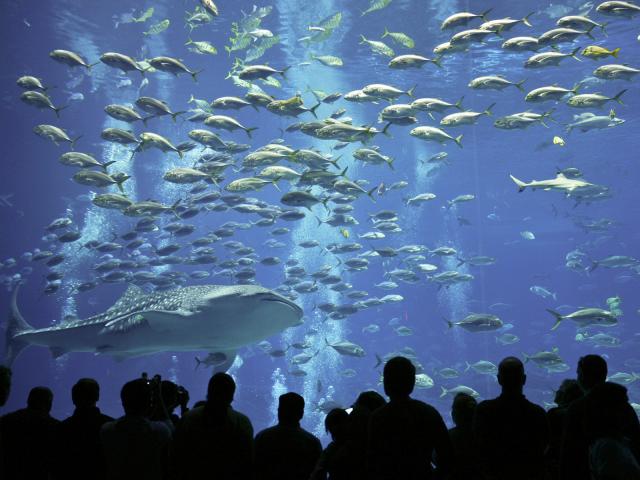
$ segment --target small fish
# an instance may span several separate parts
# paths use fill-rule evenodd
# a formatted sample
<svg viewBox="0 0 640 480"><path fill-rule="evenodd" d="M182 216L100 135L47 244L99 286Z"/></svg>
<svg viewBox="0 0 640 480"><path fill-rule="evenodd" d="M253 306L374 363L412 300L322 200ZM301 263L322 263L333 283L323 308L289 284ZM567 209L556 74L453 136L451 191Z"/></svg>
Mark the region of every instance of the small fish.
<svg viewBox="0 0 640 480"><path fill-rule="evenodd" d="M167 30L170 25L170 21L169 19L165 19L160 22L151 26L148 31L143 32L144 35L148 36L152 35L156 35L163 32L163 31Z"/></svg>
<svg viewBox="0 0 640 480"><path fill-rule="evenodd" d="M561 146L561 147L565 146L565 140L562 138L558 136L554 136L553 139L553 144L556 145Z"/></svg>
<svg viewBox="0 0 640 480"><path fill-rule="evenodd" d="M346 239L348 239L350 237L350 233L349 230L345 229L340 229L340 232L342 236Z"/></svg>
<svg viewBox="0 0 640 480"><path fill-rule="evenodd" d="M532 231L524 231L520 232L521 237L527 240L535 240L536 237L535 236Z"/></svg>

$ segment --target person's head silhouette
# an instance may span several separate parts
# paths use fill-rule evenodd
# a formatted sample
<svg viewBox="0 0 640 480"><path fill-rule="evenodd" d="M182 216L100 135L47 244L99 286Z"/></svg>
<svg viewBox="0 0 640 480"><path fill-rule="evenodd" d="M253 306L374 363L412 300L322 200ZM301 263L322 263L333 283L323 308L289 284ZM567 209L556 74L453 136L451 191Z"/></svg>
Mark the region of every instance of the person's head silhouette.
<svg viewBox="0 0 640 480"><path fill-rule="evenodd" d="M143 416L149 415L151 407L151 388L147 380L140 378L126 383L121 390L121 400L126 415Z"/></svg>
<svg viewBox="0 0 640 480"><path fill-rule="evenodd" d="M48 387L39 386L31 389L28 396L27 403L28 409L35 411L41 414L48 415L52 407L53 397L53 393Z"/></svg>
<svg viewBox="0 0 640 480"><path fill-rule="evenodd" d="M278 415L278 419L281 424L298 424L303 417L305 404L304 399L301 395L293 392L283 394L279 398Z"/></svg>
<svg viewBox="0 0 640 480"><path fill-rule="evenodd" d="M340 442L347 438L349 427L349 414L343 409L336 408L331 410L327 415L325 419L325 428L327 432L331 434L333 441Z"/></svg>
<svg viewBox="0 0 640 480"><path fill-rule="evenodd" d="M77 408L81 408L94 407L99 399L99 385L96 380L89 378L81 378L72 388L72 401Z"/></svg>
<svg viewBox="0 0 640 480"><path fill-rule="evenodd" d="M0 406L4 406L8 399L10 393L11 385L11 369L3 365L0 365Z"/></svg>
<svg viewBox="0 0 640 480"><path fill-rule="evenodd" d="M385 392L391 400L397 399L408 398L414 388L416 371L415 367L410 360L404 357L399 356L391 359L386 363L383 373L383 382Z"/></svg>
<svg viewBox="0 0 640 480"><path fill-rule="evenodd" d="M501 386L504 393L521 393L522 389L526 382L526 377L523 363L517 357L505 357L500 363L498 369L498 381Z"/></svg>
<svg viewBox="0 0 640 480"><path fill-rule="evenodd" d="M210 403L223 406L229 406L233 402L236 385L232 377L226 373L219 372L213 375L209 381L207 395L207 399Z"/></svg>
<svg viewBox="0 0 640 480"><path fill-rule="evenodd" d="M580 358L578 362L577 371L577 379L582 389L586 392L590 391L593 387L605 383L608 371L605 359L598 355L590 354Z"/></svg>
<svg viewBox="0 0 640 480"><path fill-rule="evenodd" d="M458 427L470 427L472 423L477 402L474 397L468 394L460 392L454 397L451 414L454 424Z"/></svg>

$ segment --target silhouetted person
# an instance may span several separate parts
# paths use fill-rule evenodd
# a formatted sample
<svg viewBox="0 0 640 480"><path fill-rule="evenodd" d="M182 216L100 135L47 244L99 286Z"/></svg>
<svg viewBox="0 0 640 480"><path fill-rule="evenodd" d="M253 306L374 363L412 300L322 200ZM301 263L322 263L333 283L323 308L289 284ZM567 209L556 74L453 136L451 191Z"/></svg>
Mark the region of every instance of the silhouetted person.
<svg viewBox="0 0 640 480"><path fill-rule="evenodd" d="M549 438L549 431L545 412L543 408L527 400L522 392L526 381L523 363L517 358L507 356L498 366L498 381L502 388L502 394L495 399L483 401L477 406L474 421L474 436L479 466L486 480L536 480L544 478L544 454Z"/></svg>
<svg viewBox="0 0 640 480"><path fill-rule="evenodd" d="M560 472L562 480L581 480L590 478L590 468L589 451L596 439L593 432L598 430L589 430L590 412L588 406L599 394L598 390L605 385L607 374L607 363L601 356L591 354L580 358L577 368L577 379L585 395L572 403L567 410L561 450ZM616 406L618 416L622 431L617 433L627 439L630 448L637 459L640 449L640 427L637 416L628 401L621 401ZM609 390L605 388L605 392L609 392Z"/></svg>
<svg viewBox="0 0 640 480"><path fill-rule="evenodd" d="M1 453L3 457L2 463L4 470L0 476L3 480L26 479L48 479L53 470L53 448L55 432L59 421L50 416L53 399L53 393L47 387L34 387L29 393L26 408L3 416L0 422L0 429L3 442Z"/></svg>
<svg viewBox="0 0 640 480"><path fill-rule="evenodd" d="M254 445L255 457L255 478L259 480L307 480L314 468L322 451L321 443L315 436L300 427L300 422L303 416L305 404L303 397L296 393L291 392L279 396L278 417L278 425L260 431L256 436Z"/></svg>
<svg viewBox="0 0 640 480"><path fill-rule="evenodd" d="M349 416L344 409L332 409L327 415L325 419L325 430L332 436L332 441L322 453L309 480L352 480L355 476L356 471L350 454L349 445L349 435L350 423Z"/></svg>
<svg viewBox="0 0 640 480"><path fill-rule="evenodd" d="M639 448L638 438L633 439L626 436L628 429L626 414L628 402L627 389L623 386L609 381L604 384L596 387L591 391L586 403L586 418L585 427L587 436L591 441L589 451L590 474L594 480L640 480Z"/></svg>
<svg viewBox="0 0 640 480"><path fill-rule="evenodd" d="M4 406L8 399L10 393L11 385L11 369L3 365L0 365L0 407ZM0 473L4 472L3 461L3 457L2 453L3 451L2 432L0 428Z"/></svg>
<svg viewBox="0 0 640 480"><path fill-rule="evenodd" d="M391 400L387 404L375 411L371 417L367 458L368 477L373 479L396 480L433 479L433 469L431 463L435 451L437 458L437 469L444 477L451 469L453 452L445 423L439 413L432 406L409 397L414 388L416 370L411 361L403 357L394 357L385 364L383 375L384 390Z"/></svg>
<svg viewBox="0 0 640 480"><path fill-rule="evenodd" d="M189 399L188 391L182 387L168 380L162 380L160 388L162 397L166 412L158 411L152 415L152 420L163 420L167 414L168 415L175 429L178 424L181 417L175 414L174 411L179 405L181 409L181 416L185 414L188 410L187 406Z"/></svg>
<svg viewBox="0 0 640 480"><path fill-rule="evenodd" d="M384 397L377 392L373 391L367 391L360 394L353 405L353 409L349 415L350 430L349 439L349 453L354 469L353 475L354 480L362 479L366 479L366 457L370 418L372 413L386 404Z"/></svg>
<svg viewBox="0 0 640 480"><path fill-rule="evenodd" d="M0 407L5 405L9 397L11 386L11 369L3 365L0 365Z"/></svg>
<svg viewBox="0 0 640 480"><path fill-rule="evenodd" d="M231 407L235 391L235 383L232 377L225 373L216 373L210 378L206 406L194 408L185 414L176 430L172 463L173 475L179 479L194 479L209 478L220 480L243 480L252 478L253 448L253 429L249 418Z"/></svg>
<svg viewBox="0 0 640 480"><path fill-rule="evenodd" d="M71 396L75 409L73 415L62 421L58 427L55 445L51 445L58 450L55 456L56 466L56 476L61 479L70 480L91 478L98 479L106 478L106 468L100 440L100 432L102 425L114 419L101 413L97 405L100 390L99 385L93 378L81 378L72 388Z"/></svg>
<svg viewBox="0 0 640 480"><path fill-rule="evenodd" d="M565 379L556 392L554 400L557 405L546 412L550 430L550 435L549 444L545 455L547 464L548 472L551 480L555 480L559 479L560 452L565 423L566 414L569 407L574 401L583 396L583 392L579 385L578 381L573 379Z"/></svg>
<svg viewBox="0 0 640 480"><path fill-rule="evenodd" d="M150 421L149 417L153 407L153 400L160 399L159 384L159 379L149 383L146 379L141 378L126 383L121 390L121 399L125 415L117 420L104 424L100 433L105 458L107 466L107 479L122 480L162 479L167 473L168 450L171 437L171 430L166 421Z"/></svg>
<svg viewBox="0 0 640 480"><path fill-rule="evenodd" d="M449 430L449 434L453 447L455 460L452 474L449 478L452 480L473 480L481 478L480 472L477 466L477 461L473 436L473 421L477 403L473 396L463 393L458 393L454 398L452 406L452 418L455 426Z"/></svg>

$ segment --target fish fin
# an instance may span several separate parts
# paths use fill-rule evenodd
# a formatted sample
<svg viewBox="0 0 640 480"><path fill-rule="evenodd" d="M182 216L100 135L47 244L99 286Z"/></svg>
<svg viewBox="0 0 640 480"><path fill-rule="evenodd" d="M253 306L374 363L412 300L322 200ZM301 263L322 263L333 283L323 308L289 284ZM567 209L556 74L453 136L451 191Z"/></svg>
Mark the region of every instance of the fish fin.
<svg viewBox="0 0 640 480"><path fill-rule="evenodd" d="M75 148L75 143L80 139L84 136L83 135L79 135L79 136L72 140L70 143L71 150L74 150Z"/></svg>
<svg viewBox="0 0 640 480"><path fill-rule="evenodd" d="M197 75L201 73L204 70L203 69L195 71L190 73L195 83L196 82L197 84Z"/></svg>
<svg viewBox="0 0 640 480"><path fill-rule="evenodd" d="M138 286L130 284L126 290L123 294L109 309L117 309L125 306L126 304L131 303L136 299L140 297L145 295L145 292Z"/></svg>
<svg viewBox="0 0 640 480"><path fill-rule="evenodd" d="M597 25L593 24L595 25L591 25L586 31L585 34L590 38L593 40L595 40L595 38L591 33L591 32L594 28Z"/></svg>
<svg viewBox="0 0 640 480"><path fill-rule="evenodd" d="M582 61L577 55L580 49L580 47L578 47L574 49L569 55L570 56L576 60L580 62L582 62Z"/></svg>
<svg viewBox="0 0 640 480"><path fill-rule="evenodd" d="M249 139L250 138L251 140L252 136L251 132L258 129L258 127L250 127L252 128L248 128L244 129Z"/></svg>
<svg viewBox="0 0 640 480"><path fill-rule="evenodd" d="M178 116L183 114L187 112L185 111L181 111L170 114L172 119L174 123L175 121L176 123L176 119ZM151 118L153 117L148 117Z"/></svg>
<svg viewBox="0 0 640 480"><path fill-rule="evenodd" d="M494 8L489 8L480 14L480 18L482 18L486 23L487 19L487 16L493 9Z"/></svg>
<svg viewBox="0 0 640 480"><path fill-rule="evenodd" d="M466 365L466 367L464 371L465 372L467 372L470 368L471 370L471 364L467 361L465 361Z"/></svg>
<svg viewBox="0 0 640 480"><path fill-rule="evenodd" d="M440 396L440 398L442 398L446 396L448 392L448 391L445 387L441 386L441 391L442 389Z"/></svg>
<svg viewBox="0 0 640 480"><path fill-rule="evenodd" d="M463 148L461 141L463 137L463 135L462 134L457 137L454 138L455 143L461 148Z"/></svg>
<svg viewBox="0 0 640 480"><path fill-rule="evenodd" d="M103 169L106 174L107 172L107 168L111 165L117 162L118 161L108 161L110 162L106 162L102 164L101 163L101 168Z"/></svg>
<svg viewBox="0 0 640 480"><path fill-rule="evenodd" d="M611 54L614 58L618 58L618 55L621 49L621 48L618 47L612 51L611 50Z"/></svg>
<svg viewBox="0 0 640 480"><path fill-rule="evenodd" d="M625 89L621 91L613 97L613 100L622 105L624 105L624 104L620 99L620 97L628 90L626 89Z"/></svg>
<svg viewBox="0 0 640 480"><path fill-rule="evenodd" d="M390 32L388 30L386 26L384 29L384 32L381 38L384 38L389 35Z"/></svg>
<svg viewBox="0 0 640 480"><path fill-rule="evenodd" d="M316 118L318 118L316 113L316 109L322 104L322 102L318 102L316 105L310 108L309 109L309 110L313 115Z"/></svg>
<svg viewBox="0 0 640 480"><path fill-rule="evenodd" d="M5 333L5 352L4 363L10 367L15 359L24 348L29 345L27 341L15 338L17 335L34 330L32 326L27 323L20 312L17 303L17 297L21 282L16 285L12 293L10 306L10 310Z"/></svg>
<svg viewBox="0 0 640 480"><path fill-rule="evenodd" d="M556 321L551 330L556 330L559 326L564 318L563 318L562 314L550 309L546 309L547 311L555 317Z"/></svg>
<svg viewBox="0 0 640 480"><path fill-rule="evenodd" d="M518 186L518 192L520 192L524 191L527 186L528 185L524 182L523 182L512 175L510 175L511 180Z"/></svg>
<svg viewBox="0 0 640 480"><path fill-rule="evenodd" d="M406 93L409 97L413 98L414 96L414 92L417 86L418 85L415 85L409 89Z"/></svg>
<svg viewBox="0 0 640 480"><path fill-rule="evenodd" d="M59 117L60 119L60 111L64 110L64 109L68 108L68 105L64 105L66 106L58 107L53 107L53 109L58 119Z"/></svg>
<svg viewBox="0 0 640 480"><path fill-rule="evenodd" d="M523 85L527 80L528 79L524 79L520 81L515 83L514 86L516 86L516 88L522 92L524 92L525 91Z"/></svg>
<svg viewBox="0 0 640 480"><path fill-rule="evenodd" d="M442 68L442 64L441 62L443 57L441 56L437 56L437 57L431 60L431 62L435 64L437 67Z"/></svg>
<svg viewBox="0 0 640 480"><path fill-rule="evenodd" d="M492 103L490 106L485 109L483 113L487 115L488 116L492 116L492 110L496 103Z"/></svg>
<svg viewBox="0 0 640 480"><path fill-rule="evenodd" d="M536 12L534 11L525 16L522 20L522 21L526 26L531 27L532 27L532 25L529 21L529 17L535 14Z"/></svg>

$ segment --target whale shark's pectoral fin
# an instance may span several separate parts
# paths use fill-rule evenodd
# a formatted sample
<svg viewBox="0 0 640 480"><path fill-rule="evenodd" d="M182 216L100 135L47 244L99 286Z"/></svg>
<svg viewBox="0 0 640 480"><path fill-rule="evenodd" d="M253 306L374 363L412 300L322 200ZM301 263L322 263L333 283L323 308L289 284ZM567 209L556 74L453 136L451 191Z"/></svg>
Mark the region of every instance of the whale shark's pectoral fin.
<svg viewBox="0 0 640 480"><path fill-rule="evenodd" d="M132 315L118 318L107 323L99 333L99 335L112 334L124 334L141 327L148 326L148 324L144 316L144 315L137 313Z"/></svg>
<svg viewBox="0 0 640 480"><path fill-rule="evenodd" d="M181 319L191 315L190 311L182 310L144 310L128 316L118 318L111 321L110 320L98 334L127 333L139 328L148 327L159 332L168 332L176 329Z"/></svg>

